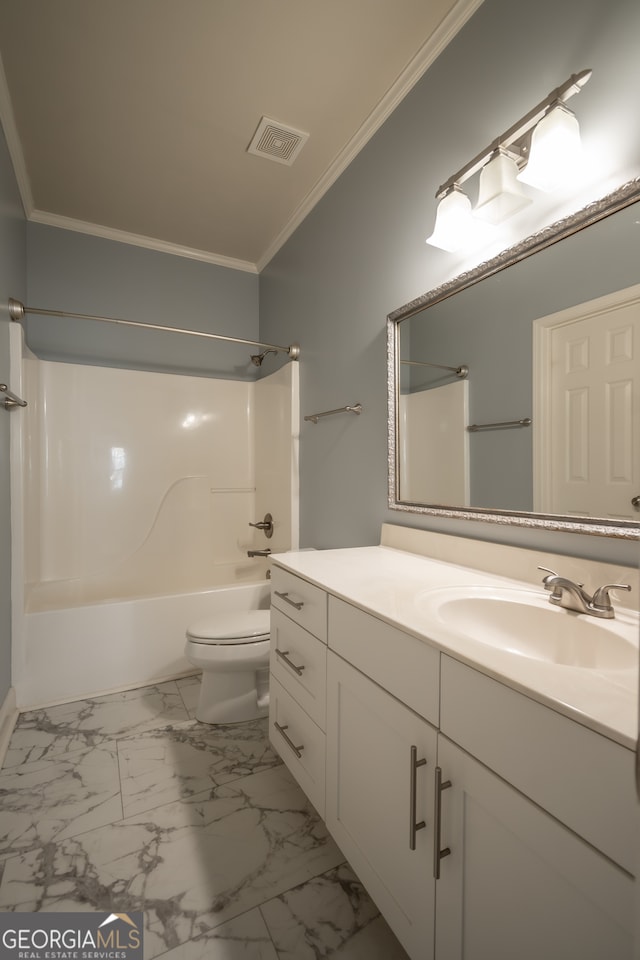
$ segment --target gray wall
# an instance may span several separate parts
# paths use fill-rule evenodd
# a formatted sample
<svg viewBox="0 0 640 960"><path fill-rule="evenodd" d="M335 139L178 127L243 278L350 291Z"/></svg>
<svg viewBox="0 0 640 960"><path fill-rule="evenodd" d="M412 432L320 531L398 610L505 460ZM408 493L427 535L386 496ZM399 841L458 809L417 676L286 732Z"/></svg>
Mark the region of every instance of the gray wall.
<svg viewBox="0 0 640 960"><path fill-rule="evenodd" d="M19 298L25 294L25 221L17 186L3 133L0 127L0 382L11 385L9 366L9 319L6 305L10 296ZM20 416L19 409L9 412L0 407L0 706L11 685L11 585L10 552L11 536L10 517L9 432L10 416Z"/></svg>
<svg viewBox="0 0 640 960"><path fill-rule="evenodd" d="M635 0L540 0L535 4L515 3L511 0L486 0L479 9L266 268L260 278L261 336L281 342L301 341L301 402L303 415L359 401L365 406L362 417L346 416L301 426L301 544L320 547L378 543L381 522L385 521L548 550L637 563L638 545L617 540L404 514L387 510L386 377L385 315L461 271L464 265L453 256L424 244L434 222L436 187L570 74L591 67L594 76L575 102L583 132L611 146L619 159L620 183L640 173L640 134L636 120L640 70L636 39L640 33L640 7Z"/></svg>
<svg viewBox="0 0 640 960"><path fill-rule="evenodd" d="M253 340L258 338L258 275L35 223L27 225L28 306L184 328ZM254 349L185 335L135 329L84 320L29 316L25 325L28 346L41 358L241 379L255 379L256 371L249 358Z"/></svg>

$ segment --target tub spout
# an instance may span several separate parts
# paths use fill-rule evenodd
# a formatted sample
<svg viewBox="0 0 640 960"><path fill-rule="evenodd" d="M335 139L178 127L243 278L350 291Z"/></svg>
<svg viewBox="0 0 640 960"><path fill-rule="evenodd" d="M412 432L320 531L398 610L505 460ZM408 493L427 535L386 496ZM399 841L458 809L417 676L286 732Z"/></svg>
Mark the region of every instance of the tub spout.
<svg viewBox="0 0 640 960"><path fill-rule="evenodd" d="M260 557L268 557L271 553L270 547L265 549L249 550L247 552L247 556L251 558Z"/></svg>

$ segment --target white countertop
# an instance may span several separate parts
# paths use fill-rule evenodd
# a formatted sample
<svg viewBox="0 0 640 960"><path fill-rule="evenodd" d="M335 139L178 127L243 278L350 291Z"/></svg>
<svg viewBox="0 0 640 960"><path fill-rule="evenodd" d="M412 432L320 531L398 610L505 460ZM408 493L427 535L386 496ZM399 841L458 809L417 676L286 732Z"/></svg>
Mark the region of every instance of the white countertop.
<svg viewBox="0 0 640 960"><path fill-rule="evenodd" d="M429 590L450 586L487 585L524 589L549 599L543 587L447 562L432 559L385 546L295 552L272 555L271 561L342 599L393 625L547 706L630 749L635 749L638 725L638 666L628 670L605 671L555 664L510 652L457 633L421 612L419 599ZM620 622L638 626L638 613L616 606L616 617ZM632 633L637 644L639 634L636 628ZM559 611L560 615L575 616L565 611Z"/></svg>

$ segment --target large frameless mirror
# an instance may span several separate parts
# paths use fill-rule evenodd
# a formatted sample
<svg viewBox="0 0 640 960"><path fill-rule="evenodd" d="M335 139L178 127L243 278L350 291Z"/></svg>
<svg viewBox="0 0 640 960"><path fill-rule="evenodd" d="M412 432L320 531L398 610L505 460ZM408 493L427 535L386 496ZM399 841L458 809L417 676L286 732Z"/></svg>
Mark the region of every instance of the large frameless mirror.
<svg viewBox="0 0 640 960"><path fill-rule="evenodd" d="M405 511L636 539L640 537L640 201L639 178L571 216L561 220L483 264L391 313L388 318L389 507Z"/></svg>

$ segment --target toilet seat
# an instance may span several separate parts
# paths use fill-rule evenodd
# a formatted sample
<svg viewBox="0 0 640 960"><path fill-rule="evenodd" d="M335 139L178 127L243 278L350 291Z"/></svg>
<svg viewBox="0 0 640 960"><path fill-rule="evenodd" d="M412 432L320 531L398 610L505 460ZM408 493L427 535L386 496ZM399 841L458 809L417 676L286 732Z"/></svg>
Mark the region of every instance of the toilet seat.
<svg viewBox="0 0 640 960"><path fill-rule="evenodd" d="M213 645L234 645L251 644L270 639L270 611L265 609L205 618L190 626L187 631L187 638L195 643Z"/></svg>
<svg viewBox="0 0 640 960"><path fill-rule="evenodd" d="M204 723L231 723L248 721L267 717L269 703L270 609L240 611L218 615L211 615L187 627L184 653L187 661L202 672L196 719Z"/></svg>

